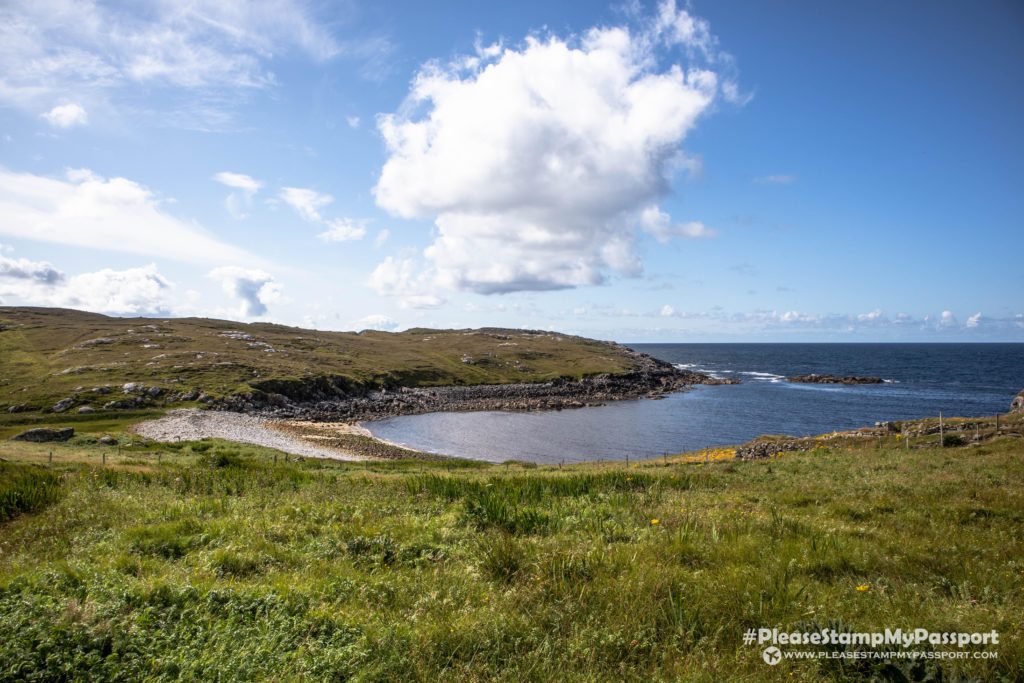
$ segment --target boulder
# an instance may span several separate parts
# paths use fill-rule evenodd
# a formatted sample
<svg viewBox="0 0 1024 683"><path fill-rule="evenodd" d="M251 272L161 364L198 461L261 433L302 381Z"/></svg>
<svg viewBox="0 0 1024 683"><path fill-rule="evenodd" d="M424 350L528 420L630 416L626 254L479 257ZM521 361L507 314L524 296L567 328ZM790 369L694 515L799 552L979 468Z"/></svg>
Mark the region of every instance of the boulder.
<svg viewBox="0 0 1024 683"><path fill-rule="evenodd" d="M69 397L70 398L65 398L59 401L51 407L52 412L58 413L63 412L74 406L75 400Z"/></svg>
<svg viewBox="0 0 1024 683"><path fill-rule="evenodd" d="M1024 412L1024 389L1011 401L1010 412L1013 413L1019 413Z"/></svg>
<svg viewBox="0 0 1024 683"><path fill-rule="evenodd" d="M74 434L74 428L35 428L14 436L13 440L33 442L61 442L69 440Z"/></svg>
<svg viewBox="0 0 1024 683"><path fill-rule="evenodd" d="M11 413L30 412L36 410L36 408L29 404L23 403L19 404L13 405L8 408L8 412Z"/></svg>
<svg viewBox="0 0 1024 683"><path fill-rule="evenodd" d="M104 404L104 409L112 410L121 409L131 409L141 407L145 405L145 402L141 397L134 397L110 401Z"/></svg>
<svg viewBox="0 0 1024 683"><path fill-rule="evenodd" d="M118 444L118 440L114 437L108 434L103 436L98 439L98 443L109 446Z"/></svg>
<svg viewBox="0 0 1024 683"><path fill-rule="evenodd" d="M89 405L85 405L78 408L77 412L80 414L90 414L95 412L95 408Z"/></svg>

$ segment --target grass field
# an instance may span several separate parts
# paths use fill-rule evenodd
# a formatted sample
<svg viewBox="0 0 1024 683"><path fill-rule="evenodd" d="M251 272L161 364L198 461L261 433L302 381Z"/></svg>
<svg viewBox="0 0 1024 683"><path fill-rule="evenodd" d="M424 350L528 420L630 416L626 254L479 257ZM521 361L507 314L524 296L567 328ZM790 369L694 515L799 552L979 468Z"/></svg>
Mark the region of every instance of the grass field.
<svg viewBox="0 0 1024 683"><path fill-rule="evenodd" d="M732 461L595 464L558 468L459 461L350 463L285 460L283 454L225 443L100 446L88 434L62 445L0 444L0 680L297 680L618 681L1023 680L1024 676L1024 446L1019 438L1005 437L972 447L906 450L894 437L868 446L836 447L753 462ZM761 648L741 643L748 627L819 628L830 624L870 631L896 627L1000 632L999 658L899 666L852 660L762 662Z"/></svg>
<svg viewBox="0 0 1024 683"><path fill-rule="evenodd" d="M138 382L162 392L154 402L161 405L169 396L201 392L212 398L258 390L273 392L387 386L441 386L545 381L559 377L577 378L632 369L635 364L624 347L564 334L518 330L411 330L400 333L374 332L326 332L275 325L192 318L167 319L114 317L63 309L0 307L0 411L14 407L23 414L49 409L62 399L72 398L71 413L85 405L98 410L112 400L125 398L120 389L125 382Z"/></svg>

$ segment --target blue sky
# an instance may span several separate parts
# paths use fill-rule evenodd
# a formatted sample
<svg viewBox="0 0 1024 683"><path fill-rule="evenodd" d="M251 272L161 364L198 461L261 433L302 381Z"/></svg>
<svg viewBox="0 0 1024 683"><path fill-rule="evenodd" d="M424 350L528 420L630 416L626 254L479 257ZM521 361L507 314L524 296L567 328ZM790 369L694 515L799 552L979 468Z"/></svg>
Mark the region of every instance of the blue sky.
<svg viewBox="0 0 1024 683"><path fill-rule="evenodd" d="M172 3L10 2L0 8L0 297L4 304L60 305L114 314L211 316L333 329L494 326L548 328L625 341L1024 341L1024 191L1024 8L1018 2L873 2L515 3L314 2L270 1Z"/></svg>

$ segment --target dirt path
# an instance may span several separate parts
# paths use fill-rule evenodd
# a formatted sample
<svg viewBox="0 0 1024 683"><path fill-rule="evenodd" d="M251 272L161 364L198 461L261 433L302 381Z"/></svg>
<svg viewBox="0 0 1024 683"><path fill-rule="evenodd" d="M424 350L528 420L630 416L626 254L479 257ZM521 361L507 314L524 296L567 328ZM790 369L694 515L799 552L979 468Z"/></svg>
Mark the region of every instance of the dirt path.
<svg viewBox="0 0 1024 683"><path fill-rule="evenodd" d="M168 442L216 438L268 447L301 456L347 460L363 460L363 456L324 444L312 442L299 436L281 431L281 426L275 421L246 414L219 411L186 409L173 411L162 417L135 425L132 429L137 434L157 441Z"/></svg>

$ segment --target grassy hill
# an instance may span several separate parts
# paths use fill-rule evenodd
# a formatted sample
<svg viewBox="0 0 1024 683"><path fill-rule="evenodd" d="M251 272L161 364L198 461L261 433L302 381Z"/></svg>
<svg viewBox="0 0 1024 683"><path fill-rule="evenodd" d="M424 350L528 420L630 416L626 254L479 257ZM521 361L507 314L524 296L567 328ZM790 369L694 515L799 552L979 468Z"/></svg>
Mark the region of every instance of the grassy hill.
<svg viewBox="0 0 1024 683"><path fill-rule="evenodd" d="M190 399L190 391L214 398L249 391L270 380L310 380L317 377L340 378L354 386L440 386L544 381L559 377L580 377L631 370L635 363L627 350L614 344L549 332L492 329L472 330L438 330L416 329L401 333L365 331L361 333L323 332L270 324L251 324L209 319L118 318L65 309L2 307L0 311L0 411L15 406L28 412L48 408L64 398L73 397L75 410L83 405L99 407L118 397L101 391L105 385L118 389L126 382L139 382L168 396Z"/></svg>
<svg viewBox="0 0 1024 683"><path fill-rule="evenodd" d="M1024 679L1024 537L1024 453L1019 437L998 437L975 447L911 449L893 436L750 462L683 463L684 458L642 463L591 464L564 468L474 463L286 461L268 450L219 442L105 447L81 436L66 445L4 443L0 472L0 680L702 681L1007 681ZM866 631L907 628L1001 633L997 658L883 663L864 659L762 662L761 648L742 644L745 629L763 627L809 630L828 626Z"/></svg>

